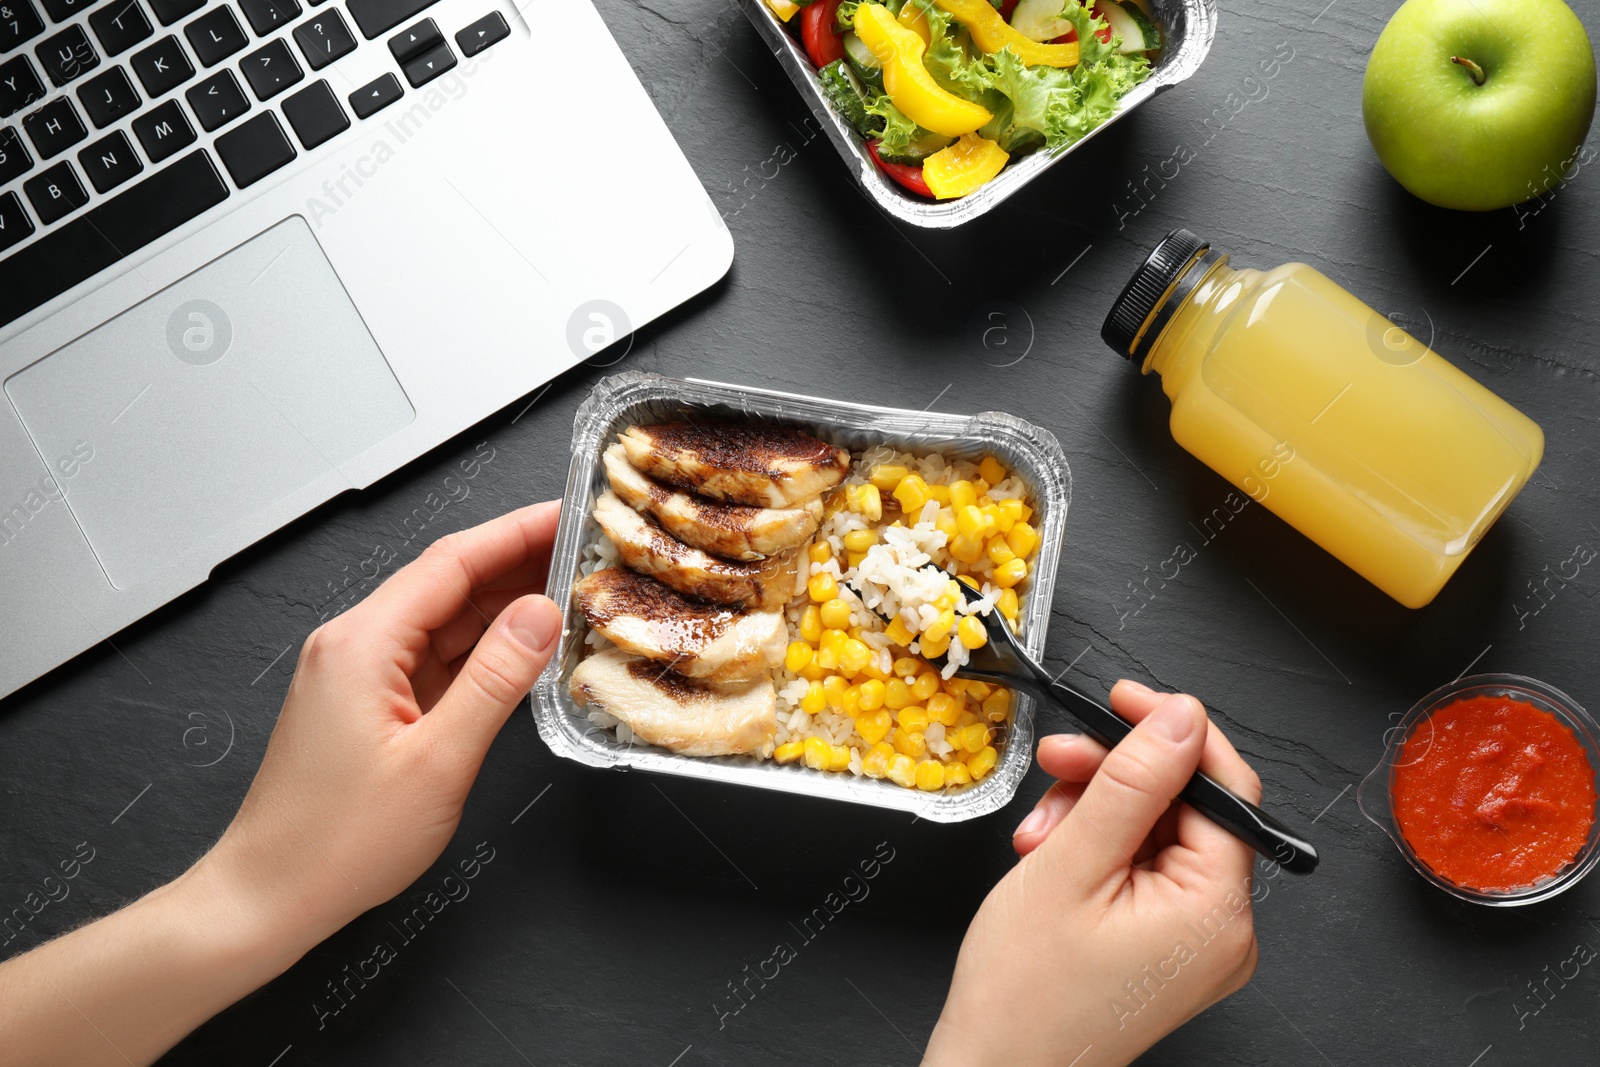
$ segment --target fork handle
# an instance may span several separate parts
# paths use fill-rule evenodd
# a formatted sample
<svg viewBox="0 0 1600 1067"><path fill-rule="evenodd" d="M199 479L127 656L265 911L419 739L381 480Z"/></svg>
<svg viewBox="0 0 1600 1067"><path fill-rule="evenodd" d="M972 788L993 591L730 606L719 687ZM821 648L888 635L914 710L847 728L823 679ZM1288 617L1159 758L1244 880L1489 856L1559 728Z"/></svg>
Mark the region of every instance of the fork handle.
<svg viewBox="0 0 1600 1067"><path fill-rule="evenodd" d="M1182 800L1264 856L1292 873L1309 874L1316 868L1319 858L1314 846L1263 810L1232 792L1205 774L1197 771L1179 795ZM1132 731L1133 725L1106 706L1067 685L1052 681L1040 671L1034 688L1036 697L1051 700L1082 725L1086 733L1108 749L1113 747Z"/></svg>

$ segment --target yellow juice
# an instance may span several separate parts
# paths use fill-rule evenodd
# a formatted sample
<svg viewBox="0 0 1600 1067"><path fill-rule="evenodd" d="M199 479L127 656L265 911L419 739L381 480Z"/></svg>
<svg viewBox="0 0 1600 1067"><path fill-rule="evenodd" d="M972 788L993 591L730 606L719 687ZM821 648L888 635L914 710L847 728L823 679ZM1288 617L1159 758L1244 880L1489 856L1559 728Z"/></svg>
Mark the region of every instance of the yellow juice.
<svg viewBox="0 0 1600 1067"><path fill-rule="evenodd" d="M1543 454L1543 433L1532 420L1308 265L1293 262L1265 272L1228 267L1227 258L1201 246L1169 289L1128 348L1143 356L1143 372L1157 372L1172 403L1171 431L1181 446L1408 608L1428 604L1535 470Z"/></svg>

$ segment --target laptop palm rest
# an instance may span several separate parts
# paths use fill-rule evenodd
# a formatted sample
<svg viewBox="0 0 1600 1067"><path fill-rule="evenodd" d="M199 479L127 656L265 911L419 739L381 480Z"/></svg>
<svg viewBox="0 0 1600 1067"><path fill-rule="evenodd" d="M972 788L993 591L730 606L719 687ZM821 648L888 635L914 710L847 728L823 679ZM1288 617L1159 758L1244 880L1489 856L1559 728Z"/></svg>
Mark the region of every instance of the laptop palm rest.
<svg viewBox="0 0 1600 1067"><path fill-rule="evenodd" d="M414 410L304 219L294 216L281 222L6 380L4 388L45 464L89 448L95 457L65 487L65 501L114 587L128 588L199 548L226 541L230 528L319 478L414 420Z"/></svg>

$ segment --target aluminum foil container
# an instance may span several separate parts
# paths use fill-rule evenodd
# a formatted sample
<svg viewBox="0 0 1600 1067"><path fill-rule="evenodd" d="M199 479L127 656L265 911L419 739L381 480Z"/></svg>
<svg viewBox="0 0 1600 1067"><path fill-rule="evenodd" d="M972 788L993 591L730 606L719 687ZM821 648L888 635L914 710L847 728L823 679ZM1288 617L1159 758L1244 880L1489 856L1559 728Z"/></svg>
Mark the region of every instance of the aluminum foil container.
<svg viewBox="0 0 1600 1067"><path fill-rule="evenodd" d="M1107 121L1078 141L1054 151L1035 151L1009 164L997 177L969 196L946 201L930 201L901 189L874 164L860 135L830 107L822 94L815 70L801 43L762 0L738 0L745 13L779 61L867 196L881 209L893 217L919 227L934 229L953 228L985 214L1139 105L1192 76L1210 50L1217 23L1217 0L1153 0L1159 24L1168 42L1149 77L1120 100L1118 109Z"/></svg>
<svg viewBox="0 0 1600 1067"><path fill-rule="evenodd" d="M672 379L649 373L630 372L603 379L575 414L571 464L551 566L548 594L565 611L559 650L532 692L533 710L541 737L555 754L595 767L631 768L913 812L932 821L956 823L1001 809L1014 795L1032 762L1034 701L1019 693L997 767L980 782L931 794L844 772L827 773L745 756L702 758L681 756L648 745L618 742L612 731L594 726L571 698L567 683L584 652L587 626L571 595L585 547L601 536L591 514L595 499L608 488L600 453L630 424L681 420L690 415L768 420L794 426L853 451L885 443L906 451L977 461L990 452L1027 482L1041 539L1036 561L1024 592L1023 643L1035 657L1042 655L1071 490L1071 474L1062 449L1051 432L1009 414L993 412L965 416L829 400L706 381Z"/></svg>

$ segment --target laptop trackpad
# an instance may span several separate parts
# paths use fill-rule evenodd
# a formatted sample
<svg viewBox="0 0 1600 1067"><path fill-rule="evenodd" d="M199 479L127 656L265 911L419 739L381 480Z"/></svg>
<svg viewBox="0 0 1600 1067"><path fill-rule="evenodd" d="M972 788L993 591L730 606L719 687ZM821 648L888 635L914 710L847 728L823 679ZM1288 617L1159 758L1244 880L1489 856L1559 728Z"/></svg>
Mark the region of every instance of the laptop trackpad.
<svg viewBox="0 0 1600 1067"><path fill-rule="evenodd" d="M96 457L67 487L66 501L114 586L126 588L227 532L231 527L313 481L414 420L414 410L307 225L298 215L284 221L6 380L4 388L36 446L44 457L68 456L81 441Z"/></svg>

